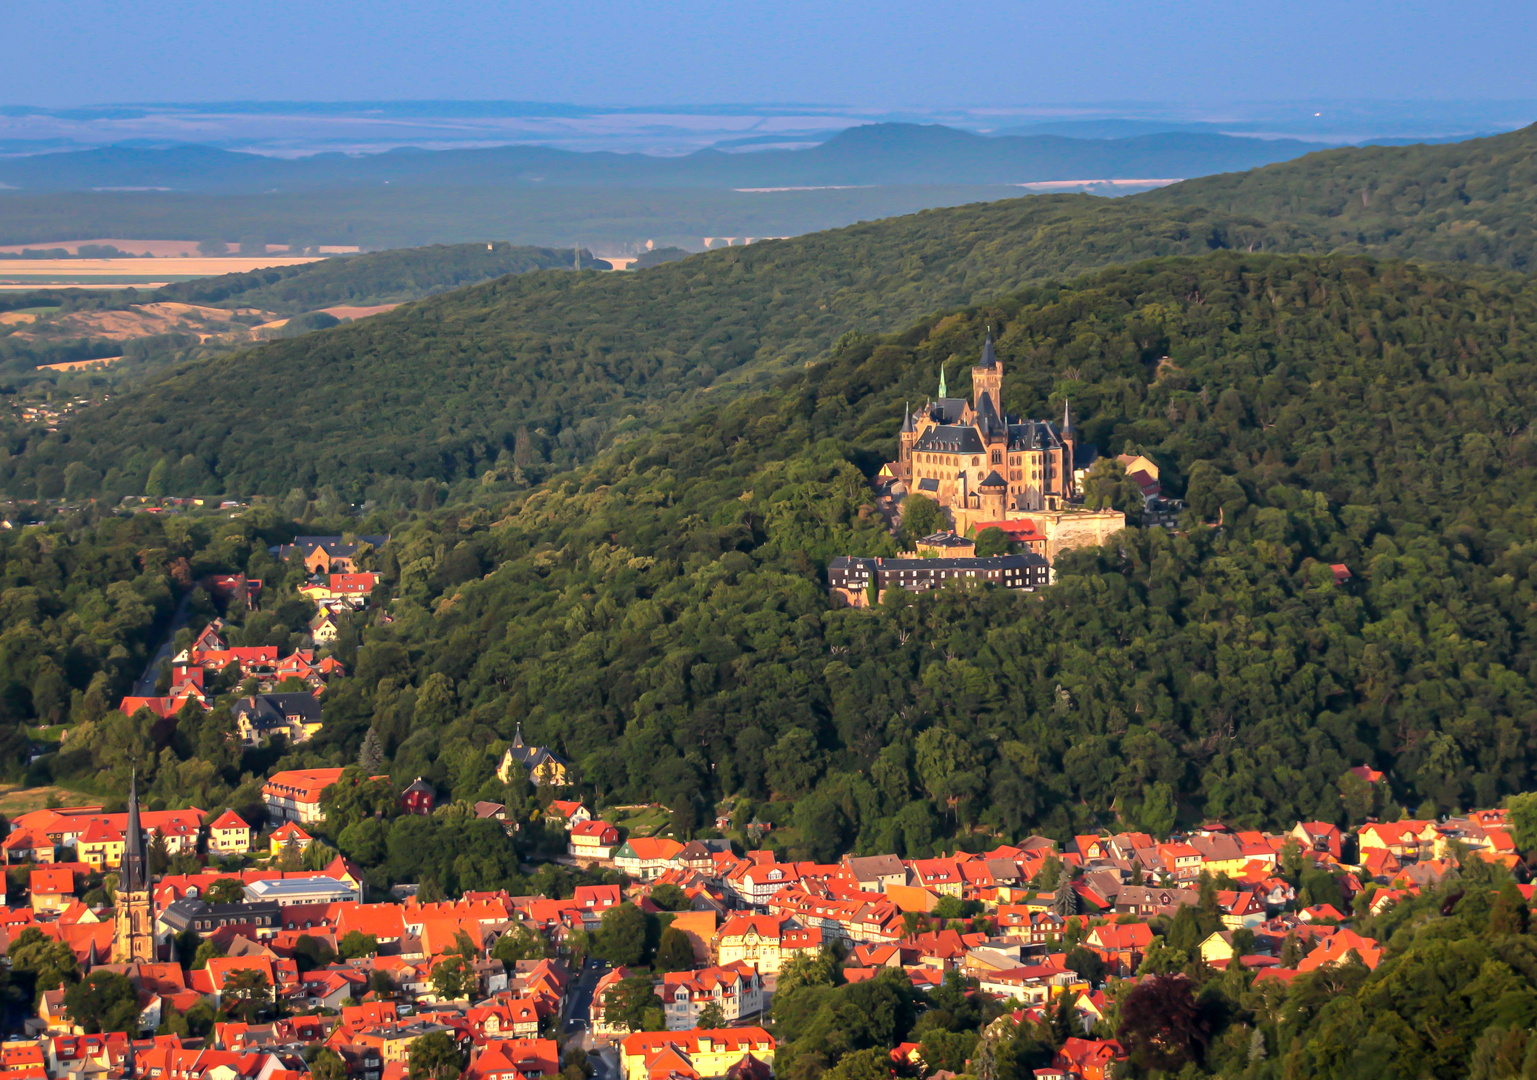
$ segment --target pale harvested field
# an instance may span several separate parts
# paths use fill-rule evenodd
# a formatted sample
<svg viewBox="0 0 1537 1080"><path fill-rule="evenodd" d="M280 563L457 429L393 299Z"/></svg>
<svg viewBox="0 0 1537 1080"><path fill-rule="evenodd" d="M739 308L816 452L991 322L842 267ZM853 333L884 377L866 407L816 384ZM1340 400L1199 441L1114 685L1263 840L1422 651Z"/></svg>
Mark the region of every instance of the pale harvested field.
<svg viewBox="0 0 1537 1080"><path fill-rule="evenodd" d="M12 325L28 323L34 321L39 316L34 312L5 312L0 314L0 325Z"/></svg>
<svg viewBox="0 0 1537 1080"><path fill-rule="evenodd" d="M38 242L0 246L0 255L8 253L18 253L24 248L39 250L62 248L73 254L83 245L109 245L136 255L148 254L157 258L186 257L198 257L198 240L147 240L116 238L91 239ZM337 254L354 253L360 250L357 246L321 246L320 251L324 254ZM270 253L279 245L268 245ZM232 250L236 245L233 241L229 241Z"/></svg>
<svg viewBox="0 0 1537 1080"><path fill-rule="evenodd" d="M102 358L58 363L38 366L38 370L61 371L71 371L97 367L105 367L122 359L121 355L116 357Z"/></svg>
<svg viewBox="0 0 1537 1080"><path fill-rule="evenodd" d="M371 306L352 306L342 305L319 309L339 319L358 319L387 312L401 305L395 303Z"/></svg>
<svg viewBox="0 0 1537 1080"><path fill-rule="evenodd" d="M0 259L0 278L46 276L78 278L85 282L94 277L136 276L140 274L146 277L216 276L268 267L321 262L321 257L305 257L275 254L264 256L198 257L184 258L158 258L153 260L111 259Z"/></svg>
<svg viewBox="0 0 1537 1080"><path fill-rule="evenodd" d="M205 338L211 335L232 335L237 339L249 336L248 328L230 322L232 315L253 315L266 319L271 314L251 307L231 310L172 302L158 302L139 305L123 310L77 312L54 318L47 328L56 334L62 332L86 336L123 340L155 334L178 332L196 332ZM13 336L23 340L39 337L38 332L18 329Z"/></svg>
<svg viewBox="0 0 1537 1080"><path fill-rule="evenodd" d="M50 796L57 796L63 806L100 804L100 798L84 795L54 786L31 788L25 788L19 785L0 785L0 813L10 818L33 810L42 809Z"/></svg>

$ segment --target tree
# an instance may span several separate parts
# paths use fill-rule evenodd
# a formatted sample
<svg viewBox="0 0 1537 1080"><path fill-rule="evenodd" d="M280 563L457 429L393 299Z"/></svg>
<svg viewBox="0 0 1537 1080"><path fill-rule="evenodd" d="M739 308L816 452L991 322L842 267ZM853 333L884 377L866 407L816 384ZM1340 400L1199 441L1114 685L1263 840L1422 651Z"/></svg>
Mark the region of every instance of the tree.
<svg viewBox="0 0 1537 1080"><path fill-rule="evenodd" d="M605 992L603 1000L604 1016L609 1024L622 1027L631 1032L661 1029L649 1025L653 1023L652 1011L661 1012L664 1003L656 994L649 977L638 976L620 980Z"/></svg>
<svg viewBox="0 0 1537 1080"><path fill-rule="evenodd" d="M1530 792L1511 796L1507 803L1512 832L1512 838L1517 848L1522 851L1528 851L1537 846L1537 792Z"/></svg>
<svg viewBox="0 0 1537 1080"><path fill-rule="evenodd" d="M723 1012L718 1003L711 1001L701 1010L696 1020L696 1028L708 1030L723 1028L726 1022Z"/></svg>
<svg viewBox="0 0 1537 1080"><path fill-rule="evenodd" d="M647 922L645 914L633 904L627 902L607 910L602 916L594 951L614 966L638 965L646 954Z"/></svg>
<svg viewBox="0 0 1537 1080"><path fill-rule="evenodd" d="M677 911L686 910L690 905L689 898L682 888L674 884L666 883L654 887L649 893L649 897L655 905L667 911Z"/></svg>
<svg viewBox="0 0 1537 1080"><path fill-rule="evenodd" d="M1501 883L1489 915L1489 931L1491 935L1501 935L1524 934L1528 931L1530 913L1523 896L1513 880L1507 879Z"/></svg>
<svg viewBox="0 0 1537 1080"><path fill-rule="evenodd" d="M776 995L786 995L803 986L833 986L837 982L837 960L827 949L815 954L801 950L782 964L776 984Z"/></svg>
<svg viewBox="0 0 1537 1080"><path fill-rule="evenodd" d="M136 994L130 980L124 975L107 971L96 971L66 990L64 1003L71 1020L89 1034L118 1031L137 1036L139 1029L139 1009Z"/></svg>
<svg viewBox="0 0 1537 1080"><path fill-rule="evenodd" d="M1108 966L1098 954L1085 946L1079 945L1066 955L1065 966L1078 973L1092 986L1098 986L1103 982L1108 972Z"/></svg>
<svg viewBox="0 0 1537 1080"><path fill-rule="evenodd" d="M222 877L209 884L204 891L201 898L207 903L214 905L237 903L245 898L244 887L239 879L230 877Z"/></svg>
<svg viewBox="0 0 1537 1080"><path fill-rule="evenodd" d="M341 959L346 960L376 955L378 951L378 940L375 935L367 934L357 930L351 930L346 933L338 943L338 954Z"/></svg>
<svg viewBox="0 0 1537 1080"><path fill-rule="evenodd" d="M917 540L948 528L948 520L945 512L937 502L923 495L911 494L903 499L901 506L901 538L905 547L911 549Z"/></svg>
<svg viewBox="0 0 1537 1080"><path fill-rule="evenodd" d="M695 956L691 941L687 934L671 925L662 930L656 953L655 966L662 971L682 971L691 969L695 963Z"/></svg>
<svg viewBox="0 0 1537 1080"><path fill-rule="evenodd" d="M456 1041L447 1032L436 1032L416 1038L409 1046L409 1076L414 1080L457 1080L463 1070L464 1060Z"/></svg>
<svg viewBox="0 0 1537 1080"><path fill-rule="evenodd" d="M336 1051L328 1047L323 1047L309 1063L310 1080L347 1080L348 1072L346 1064Z"/></svg>
<svg viewBox="0 0 1537 1080"><path fill-rule="evenodd" d="M255 969L241 969L230 972L226 977L221 992L221 1005L227 1013L238 1014L247 1023L255 1022L270 1009L273 1003L274 989L266 973Z"/></svg>
<svg viewBox="0 0 1537 1080"><path fill-rule="evenodd" d="M27 927L13 940L7 950L13 972L30 977L32 989L37 993L58 988L61 984L74 982L79 978L78 966L74 953L65 943L51 939L35 927Z"/></svg>
<svg viewBox="0 0 1537 1080"><path fill-rule="evenodd" d="M1010 549L1010 542L1007 534L1000 528L995 526L979 531L975 536L975 553L977 557L990 557L1008 554Z"/></svg>
<svg viewBox="0 0 1537 1080"><path fill-rule="evenodd" d="M375 727L370 726L365 736L359 751L358 765L364 774L371 776L377 774L384 763L385 757L385 748Z"/></svg>
<svg viewBox="0 0 1537 1080"><path fill-rule="evenodd" d="M548 944L541 934L528 924L521 924L514 930L504 934L495 942L490 954L495 959L502 961L509 969L519 961L542 959L549 955Z"/></svg>
<svg viewBox="0 0 1537 1080"><path fill-rule="evenodd" d="M471 962L463 956L456 953L449 953L441 957L433 964L431 979L436 995L443 1000L463 1000L475 983L476 977Z"/></svg>
<svg viewBox="0 0 1537 1080"><path fill-rule="evenodd" d="M1188 1062L1200 1063L1211 1035L1211 1022L1195 999L1192 982L1182 974L1163 974L1145 979L1133 988L1122 1003L1120 1027L1117 1036L1134 1061L1142 1068L1176 1072Z"/></svg>
<svg viewBox="0 0 1537 1080"><path fill-rule="evenodd" d="M205 939L198 945L192 961L192 970L201 970L206 969L208 961L213 958L222 957L226 955L225 949L213 939Z"/></svg>

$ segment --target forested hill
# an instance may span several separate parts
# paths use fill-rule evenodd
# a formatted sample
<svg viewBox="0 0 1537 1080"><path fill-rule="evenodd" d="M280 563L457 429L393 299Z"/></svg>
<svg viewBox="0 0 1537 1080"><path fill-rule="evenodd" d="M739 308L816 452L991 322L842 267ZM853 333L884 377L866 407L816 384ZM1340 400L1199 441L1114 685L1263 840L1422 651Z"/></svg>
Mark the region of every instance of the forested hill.
<svg viewBox="0 0 1537 1080"><path fill-rule="evenodd" d="M1526 271L1537 265L1537 124L1514 132L1451 144L1333 149L1251 171L1204 177L1134 197L1147 204L1193 206L1276 221L1285 220L1313 236L1320 247L1442 262L1467 261Z"/></svg>
<svg viewBox="0 0 1537 1080"><path fill-rule="evenodd" d="M71 420L66 431L14 444L0 468L0 489L15 494L62 494L65 470L73 470L71 492L100 484L107 494L141 493L156 463L166 460L171 492L285 493L297 486L332 485L347 497L412 495L412 485L523 471L529 479L590 456L616 422L639 426L721 381L818 358L848 330L883 331L931 311L996 295L1027 281L1147 255L1202 253L1215 247L1294 244L1291 233L1197 210L1153 208L1080 196L1047 196L923 213L798 238L718 251L627 274L529 273L411 305L346 327L255 348L126 393Z"/></svg>
<svg viewBox="0 0 1537 1080"><path fill-rule="evenodd" d="M375 305L408 301L509 275L545 269L573 269L577 262L590 269L609 269L609 263L594 259L589 252L520 246L504 243L475 243L399 249L224 275L168 285L156 290L153 299L205 305L254 307L283 314L292 314L337 305Z"/></svg>
<svg viewBox="0 0 1537 1080"><path fill-rule="evenodd" d="M1040 287L887 337L846 341L834 357L773 387L636 438L509 506L459 507L397 532L386 557L395 621L370 629L353 677L327 696L327 729L302 756L313 763L350 763L370 723L384 740L398 778L421 774L456 798L472 798L515 725L575 761L584 785L610 802L662 800L689 824L709 820L721 795L753 800L742 812L782 824L773 841L825 861L844 848L923 854L956 829L981 846L1042 828L1062 837L1114 821L1162 834L1176 818L1274 826L1373 811L1394 818L1394 800L1425 813L1483 804L1537 785L1537 702L1533 693L1537 459L1529 422L1537 403L1533 289L1492 289L1396 263L1222 254L1111 270L1067 286ZM1147 452L1190 497L1185 531L1131 529L1107 549L1059 559L1059 584L1033 596L989 590L896 595L875 613L832 609L821 570L835 554L892 552L865 477L893 448L903 401L921 398L942 360L975 357L987 325L996 333L1010 411L1056 414L1069 395L1087 433L1107 449ZM1389 772L1382 806L1341 802L1344 770L1364 761Z"/></svg>

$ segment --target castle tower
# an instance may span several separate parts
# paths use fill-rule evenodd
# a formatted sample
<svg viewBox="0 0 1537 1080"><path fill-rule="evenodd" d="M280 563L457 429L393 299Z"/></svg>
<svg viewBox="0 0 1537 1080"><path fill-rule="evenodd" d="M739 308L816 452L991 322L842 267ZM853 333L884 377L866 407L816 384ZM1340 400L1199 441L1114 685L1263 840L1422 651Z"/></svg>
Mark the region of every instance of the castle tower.
<svg viewBox="0 0 1537 1080"><path fill-rule="evenodd" d="M978 507L982 520L999 521L1005 520L1008 495L1008 485L998 471L994 470L989 473L978 486Z"/></svg>
<svg viewBox="0 0 1537 1080"><path fill-rule="evenodd" d="M978 415L983 415L986 411L983 406L984 397L991 402L991 412L1000 417L1004 416L1001 388L1003 369L1001 364L996 358L990 329L984 342L981 360L972 370L973 408Z"/></svg>
<svg viewBox="0 0 1537 1080"><path fill-rule="evenodd" d="M134 777L131 781L129 797L125 849L119 869L119 885L114 917L114 931L112 958L113 963L152 962L156 960L150 868L142 827Z"/></svg>
<svg viewBox="0 0 1537 1080"><path fill-rule="evenodd" d="M1074 494L1074 477L1076 434L1073 423L1069 399L1065 399L1062 429L1060 435L1064 446L1061 491L1064 499L1071 499Z"/></svg>
<svg viewBox="0 0 1537 1080"><path fill-rule="evenodd" d="M899 436L899 450L898 461L902 463L910 463L912 454L912 447L918 437L917 427L910 409L910 404L904 404L904 419Z"/></svg>

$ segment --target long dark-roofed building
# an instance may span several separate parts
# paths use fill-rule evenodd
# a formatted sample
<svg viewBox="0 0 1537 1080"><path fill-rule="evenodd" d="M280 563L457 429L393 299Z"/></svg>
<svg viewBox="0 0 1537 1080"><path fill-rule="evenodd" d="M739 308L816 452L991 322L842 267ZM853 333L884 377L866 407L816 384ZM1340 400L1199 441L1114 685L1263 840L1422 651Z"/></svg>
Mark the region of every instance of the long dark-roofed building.
<svg viewBox="0 0 1537 1080"><path fill-rule="evenodd" d="M840 556L833 559L828 568L829 589L833 596L854 607L868 606L871 585L880 594L893 587L914 591L923 591L947 586L991 584L1012 589L1032 589L1049 584L1050 564L1043 556L1027 553L985 557L957 558L895 558Z"/></svg>

